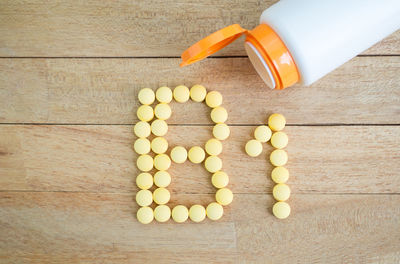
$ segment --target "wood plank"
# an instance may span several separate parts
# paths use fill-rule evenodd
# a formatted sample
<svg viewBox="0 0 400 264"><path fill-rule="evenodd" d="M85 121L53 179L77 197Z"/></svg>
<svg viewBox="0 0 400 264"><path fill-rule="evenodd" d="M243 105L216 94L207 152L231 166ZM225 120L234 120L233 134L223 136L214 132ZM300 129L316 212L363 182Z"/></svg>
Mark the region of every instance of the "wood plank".
<svg viewBox="0 0 400 264"><path fill-rule="evenodd" d="M178 67L179 59L0 59L0 123L68 123L91 124L131 124L136 122L137 96L138 90L147 86L155 89L162 85L174 86L183 83L189 86L200 82L211 90L218 90L224 95L224 105L230 113L228 122L232 124L257 124L265 122L268 114L274 111L284 113L287 117L289 124L330 124L334 123L347 124L400 124L400 57L358 57L309 87L296 86L281 91L268 89L257 75L247 58L225 58L213 59L182 69ZM169 122L179 124L211 124L207 108L203 105L188 103L184 104L172 104L174 115Z"/></svg>
<svg viewBox="0 0 400 264"><path fill-rule="evenodd" d="M200 224L191 223L177 224L171 221L165 224L153 223L145 226L138 223L134 215L138 207L132 200L132 194L35 193L15 193L1 192L0 197L0 256L3 263L57 263L74 262L97 263L130 263L134 262L171 263L257 263L294 263L300 260L310 263L397 263L400 259L400 195L321 195L301 194L293 195L291 200L292 212L290 217L284 221L275 219L270 213L273 200L270 195L242 194L236 195L233 203L225 208L225 215L219 222L213 222L206 220ZM172 206L180 203L189 206L193 201L203 203L209 198L205 195L181 195L173 197Z"/></svg>
<svg viewBox="0 0 400 264"><path fill-rule="evenodd" d="M135 139L131 126L39 126L1 125L0 130L0 185L2 190L69 191L92 192L110 192L115 193L136 191L135 178L139 172L135 164L137 155L131 150ZM287 148L289 156L287 167L290 171L291 177L288 183L291 187L294 193L400 193L400 126L381 126L299 127L295 126L285 128L291 140ZM231 137L223 143L224 150L221 156L224 164L223 168L230 176L230 187L236 193L270 193L273 184L269 177L272 167L266 159L272 148L266 143L262 155L256 158L251 158L244 153L244 145L251 137L255 127L246 126L242 127L234 126L231 130ZM210 182L210 175L202 166L188 163L182 164L173 164L170 170L173 180L169 188L172 193L213 193L214 189ZM195 145L203 145L211 137L211 127L185 126L170 126L167 136L170 146L182 145L188 148Z"/></svg>
<svg viewBox="0 0 400 264"><path fill-rule="evenodd" d="M44 57L61 56L102 56L121 57L132 56L178 56L193 43L219 29L237 22L245 28L250 29L258 25L261 12L277 1L275 0L262 1L258 0L236 1L229 0L215 1L210 0L190 1L161 0L148 2L124 0L110 2L104 1L81 1L77 0L67 1L25 1L4 0L0 5L0 56L40 56ZM396 32L363 54L400 54L400 32ZM217 54L218 55L245 55L242 39Z"/></svg>

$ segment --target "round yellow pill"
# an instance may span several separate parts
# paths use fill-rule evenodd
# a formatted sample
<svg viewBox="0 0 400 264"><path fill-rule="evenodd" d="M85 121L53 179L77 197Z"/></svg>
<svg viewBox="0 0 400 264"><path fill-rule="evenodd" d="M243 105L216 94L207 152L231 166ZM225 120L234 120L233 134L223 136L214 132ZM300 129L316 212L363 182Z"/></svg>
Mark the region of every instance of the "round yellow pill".
<svg viewBox="0 0 400 264"><path fill-rule="evenodd" d="M167 189L163 188L158 188L154 191L153 195L153 199L155 203L160 204L165 204L169 202L170 198L170 193Z"/></svg>
<svg viewBox="0 0 400 264"><path fill-rule="evenodd" d="M153 221L154 217L154 214L152 208L148 207L141 207L137 212L137 218L140 223L144 224L148 224Z"/></svg>
<svg viewBox="0 0 400 264"><path fill-rule="evenodd" d="M188 218L188 214L189 216L188 210L185 206L181 205L178 205L174 207L172 211L172 217L174 221L178 223L182 223L186 221Z"/></svg>
<svg viewBox="0 0 400 264"><path fill-rule="evenodd" d="M189 215L190 219L194 222L200 222L204 220L206 216L206 212L205 208L201 205L194 205L190 207L189 211Z"/></svg>
<svg viewBox="0 0 400 264"><path fill-rule="evenodd" d="M289 199L291 191L290 190L289 186L285 184L281 183L280 183L276 185L275 185L273 189L273 197L278 201L285 201L288 199Z"/></svg>
<svg viewBox="0 0 400 264"><path fill-rule="evenodd" d="M202 147L197 146L193 146L195 147L190 148L188 152L188 157L190 161L196 164L201 163L205 158L205 152Z"/></svg>
<svg viewBox="0 0 400 264"><path fill-rule="evenodd" d="M288 142L288 136L283 132L279 131L274 133L271 138L271 145L276 148L279 149L285 148L287 146Z"/></svg>
<svg viewBox="0 0 400 264"><path fill-rule="evenodd" d="M170 155L172 160L176 163L184 163L186 161L187 157L187 152L185 148L181 146L175 146L171 151Z"/></svg>
<svg viewBox="0 0 400 264"><path fill-rule="evenodd" d="M141 104L145 105L149 105L153 103L155 99L155 94L153 90L149 88L144 88L140 90L138 94L138 98Z"/></svg>
<svg viewBox="0 0 400 264"><path fill-rule="evenodd" d="M148 121L152 120L154 116L154 112L152 107L148 105L143 105L139 107L137 111L137 117L142 121Z"/></svg>
<svg viewBox="0 0 400 264"><path fill-rule="evenodd" d="M289 204L288 204L285 202L278 202L276 203L275 203L272 210L275 217L280 218L278 219L283 219L287 218L290 214L291 210Z"/></svg>
<svg viewBox="0 0 400 264"><path fill-rule="evenodd" d="M215 139L211 139L206 142L205 147L206 152L210 155L215 155L215 156L219 155L222 151L223 147L222 148L222 144L219 140Z"/></svg>
<svg viewBox="0 0 400 264"><path fill-rule="evenodd" d="M139 121L134 127L134 132L137 137L141 138L145 138L149 136L151 132L150 124L144 121Z"/></svg>
<svg viewBox="0 0 400 264"><path fill-rule="evenodd" d="M166 187L170 184L171 180L171 178L170 174L166 171L159 171L154 174L154 184L159 187Z"/></svg>
<svg viewBox="0 0 400 264"><path fill-rule="evenodd" d="M168 170L171 164L171 160L168 155L164 154L159 154L155 156L154 161L154 167L158 170L163 171Z"/></svg>
<svg viewBox="0 0 400 264"><path fill-rule="evenodd" d="M226 188L221 188L223 189L219 189L216 193L216 201L220 204L225 206L230 204L231 203L233 199L233 195L232 191Z"/></svg>
<svg viewBox="0 0 400 264"><path fill-rule="evenodd" d="M220 219L222 217L223 213L223 207L219 204L215 202L213 202L208 205L206 209L206 213L208 218L215 221Z"/></svg>
<svg viewBox="0 0 400 264"><path fill-rule="evenodd" d="M286 125L286 121L284 116L280 114L273 114L269 117L268 122L268 124L270 128L274 131L279 131L283 129L284 129L285 125Z"/></svg>
<svg viewBox="0 0 400 264"><path fill-rule="evenodd" d="M208 92L206 96L206 103L209 107L213 108L217 107L221 105L223 100L222 97L222 95L217 91L210 91L212 92Z"/></svg>
<svg viewBox="0 0 400 264"><path fill-rule="evenodd" d="M222 166L222 161L219 157L215 156L209 156L205 161L205 166L206 170L212 173L216 172L220 170L221 170Z"/></svg>
<svg viewBox="0 0 400 264"><path fill-rule="evenodd" d="M146 190L152 187L153 185L153 178L151 174L149 173L140 173L136 178L136 185L141 189Z"/></svg>
<svg viewBox="0 0 400 264"><path fill-rule="evenodd" d="M156 97L159 102L164 103L170 103L172 100L172 90L168 87L164 86L159 88L156 90Z"/></svg>
<svg viewBox="0 0 400 264"><path fill-rule="evenodd" d="M228 126L229 125L223 124L216 124L213 128L213 136L219 140L224 140L228 138L230 134L230 130Z"/></svg>
<svg viewBox="0 0 400 264"><path fill-rule="evenodd" d="M178 102L181 103L187 102L189 99L190 93L189 88L183 85L179 85L174 89L173 94L174 99Z"/></svg>
<svg viewBox="0 0 400 264"><path fill-rule="evenodd" d="M162 137L155 137L151 142L151 149L154 153L159 154L165 153L167 151L168 147L168 143L166 139Z"/></svg>
<svg viewBox="0 0 400 264"><path fill-rule="evenodd" d="M223 123L227 120L228 116L227 110L223 107L219 106L212 109L211 114L211 118L213 122L218 123Z"/></svg>
<svg viewBox="0 0 400 264"><path fill-rule="evenodd" d="M277 183L284 183L288 180L289 176L289 171L284 167L275 167L272 171L271 173L271 177L274 182Z"/></svg>
<svg viewBox="0 0 400 264"><path fill-rule="evenodd" d="M168 131L168 126L166 122L164 120L156 119L151 124L151 130L153 134L160 137L166 135Z"/></svg>
<svg viewBox="0 0 400 264"><path fill-rule="evenodd" d="M273 151L270 156L270 160L272 164L273 165L278 167L279 166L283 166L287 163L288 159L288 155L287 155L286 151L279 149L277 149Z"/></svg>
<svg viewBox="0 0 400 264"><path fill-rule="evenodd" d="M254 133L255 139L261 142L266 142L270 140L271 136L272 133L270 128L267 126L259 126L255 129Z"/></svg>
<svg viewBox="0 0 400 264"><path fill-rule="evenodd" d="M171 216L171 212L170 208L166 205L158 205L154 210L154 218L159 222L165 222L169 220Z"/></svg>
<svg viewBox="0 0 400 264"><path fill-rule="evenodd" d="M192 100L196 102L200 102L204 101L205 98L207 94L206 88L204 86L200 85L194 85L190 90L190 96Z"/></svg>
<svg viewBox="0 0 400 264"><path fill-rule="evenodd" d="M158 119L165 120L169 118L170 118L172 111L169 105L165 103L160 103L155 106L154 111L155 115Z"/></svg>
<svg viewBox="0 0 400 264"><path fill-rule="evenodd" d="M260 155L263 149L261 142L260 142L257 140L250 140L246 143L245 148L245 150L248 155L252 157L256 157Z"/></svg>
<svg viewBox="0 0 400 264"><path fill-rule="evenodd" d="M223 188L227 186L229 182L229 178L227 174L225 172L221 171L217 171L212 175L212 179L211 179L213 186L215 186L217 188Z"/></svg>
<svg viewBox="0 0 400 264"><path fill-rule="evenodd" d="M136 201L138 205L143 206L149 206L153 201L153 197L151 191L147 190L140 190L136 195Z"/></svg>
<svg viewBox="0 0 400 264"><path fill-rule="evenodd" d="M150 141L148 139L144 138L139 138L135 141L134 145L134 149L136 153L141 154L146 154L150 152Z"/></svg>
<svg viewBox="0 0 400 264"><path fill-rule="evenodd" d="M150 171L153 167L153 158L150 156L146 154L142 155L140 155L137 159L137 166L139 170L146 172Z"/></svg>

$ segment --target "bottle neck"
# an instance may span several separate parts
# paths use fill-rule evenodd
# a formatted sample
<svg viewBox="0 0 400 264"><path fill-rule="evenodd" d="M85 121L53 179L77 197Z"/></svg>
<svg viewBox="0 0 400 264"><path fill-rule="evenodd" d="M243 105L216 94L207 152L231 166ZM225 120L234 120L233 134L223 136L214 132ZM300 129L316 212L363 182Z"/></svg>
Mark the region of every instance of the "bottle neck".
<svg viewBox="0 0 400 264"><path fill-rule="evenodd" d="M295 63L289 51L276 33L266 24L261 24L247 33L245 48L250 60L258 73L267 85L273 89L284 89L296 83L300 80L300 75Z"/></svg>

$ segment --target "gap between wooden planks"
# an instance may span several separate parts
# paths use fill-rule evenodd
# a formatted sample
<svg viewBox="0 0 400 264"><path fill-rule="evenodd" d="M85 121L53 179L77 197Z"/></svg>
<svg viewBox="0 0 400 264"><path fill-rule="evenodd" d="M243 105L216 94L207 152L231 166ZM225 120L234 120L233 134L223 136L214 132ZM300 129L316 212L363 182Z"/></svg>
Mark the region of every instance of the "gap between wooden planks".
<svg viewBox="0 0 400 264"><path fill-rule="evenodd" d="M132 148L135 137L132 131L132 126L110 125L106 126L88 125L0 125L0 185L2 190L21 191L118 192L133 192L137 190L134 180L139 172L135 166L136 156ZM291 176L288 183L295 193L400 193L400 179L398 174L400 170L400 136L400 126L343 126L303 127L286 127L290 140L287 149L289 156L288 168ZM223 168L230 176L230 188L236 193L270 193L273 184L269 176L272 168L267 158L272 149L268 144L264 144L264 151L258 158L251 158L244 153L244 144L253 137L254 126L231 126L231 137L223 142L224 150L222 154ZM173 180L169 189L174 193L213 193L214 189L210 182L210 175L203 166L187 162L183 164L173 164L170 170ZM212 126L170 126L167 136L170 146L182 145L188 148L195 145L204 146L205 141L210 138Z"/></svg>
<svg viewBox="0 0 400 264"><path fill-rule="evenodd" d="M0 123L65 123L92 124L132 124L136 122L137 96L139 89L146 87L157 88L163 85L168 85L172 88L179 84L192 85L198 83L205 85L209 90L218 90L223 94L225 107L229 110L228 124L264 124L270 112L280 112L286 116L289 124L400 124L400 73L400 57L357 57L309 87L296 86L280 91L268 89L256 73L247 58L214 58L183 68L178 67L179 59L0 59ZM169 123L180 124L210 124L209 111L204 105L193 103L173 104L174 111Z"/></svg>
<svg viewBox="0 0 400 264"><path fill-rule="evenodd" d="M273 200L270 194L238 194L231 205L226 208L225 214L221 221L213 222L207 219L201 225L189 222L178 225L170 221L164 224L156 223L144 226L133 219L137 206L132 200L132 194L110 194L1 192L0 197L0 244L2 261L10 262L24 260L36 263L64 263L72 260L94 263L126 263L151 261L166 263L178 262L183 263L203 262L214 263L263 262L267 260L272 263L293 263L300 259L308 263L340 263L345 262L370 263L374 262L397 263L400 259L400 227L400 195L328 195L296 194L292 196L290 202L293 206L293 215L284 221L275 219L270 213ZM173 194L171 204L190 204L193 199L200 203L207 201L206 195Z"/></svg>
<svg viewBox="0 0 400 264"><path fill-rule="evenodd" d="M172 56L178 56L193 43L215 31L234 23L238 23L245 28L251 29L258 25L261 12L271 6L277 0L254 0L236 1L228 0L214 1L210 0L188 1L165 0L161 1L140 1L122 0L110 2L106 1L55 0L50 2L44 1L25 1L3 0L0 4L0 30L1 40L0 56L7 57L41 57L75 57L79 56L104 57L149 56L153 57ZM364 54L400 54L400 32L396 32L365 52ZM216 54L219 55L245 55L242 38Z"/></svg>

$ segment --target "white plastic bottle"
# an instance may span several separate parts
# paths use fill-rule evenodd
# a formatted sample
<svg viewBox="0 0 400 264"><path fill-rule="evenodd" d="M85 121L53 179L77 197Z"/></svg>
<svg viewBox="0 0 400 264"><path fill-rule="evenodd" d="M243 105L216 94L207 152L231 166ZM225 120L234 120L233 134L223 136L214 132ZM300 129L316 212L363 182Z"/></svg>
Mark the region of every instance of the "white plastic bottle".
<svg viewBox="0 0 400 264"><path fill-rule="evenodd" d="M201 60L229 44L241 35L246 34L245 48L250 59L259 74L266 84L272 88L282 89L299 82L308 85L314 82L400 28L400 0L281 0L263 12L260 19L260 25L252 30L248 31L235 24L216 32L195 44L182 54L182 66Z"/></svg>

